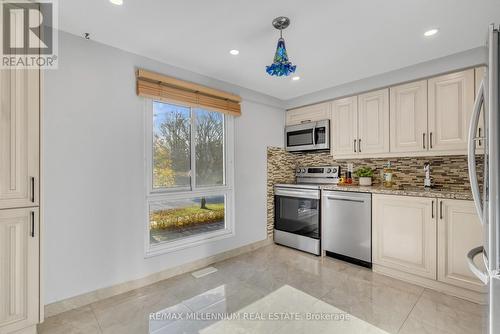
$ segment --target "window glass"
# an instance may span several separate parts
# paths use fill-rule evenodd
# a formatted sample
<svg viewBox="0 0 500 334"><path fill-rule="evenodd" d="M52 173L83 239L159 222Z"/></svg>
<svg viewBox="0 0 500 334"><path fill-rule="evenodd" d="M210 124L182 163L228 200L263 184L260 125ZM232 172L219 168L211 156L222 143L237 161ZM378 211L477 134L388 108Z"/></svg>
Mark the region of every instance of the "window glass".
<svg viewBox="0 0 500 334"><path fill-rule="evenodd" d="M219 196L211 196L180 199L165 200L150 203L149 212L150 244L152 245L184 238L192 237L197 235L225 229L225 196L221 195Z"/></svg>
<svg viewBox="0 0 500 334"><path fill-rule="evenodd" d="M198 109L195 111L196 129L195 162L196 170L196 186L212 186L223 185L224 181L224 114L213 112Z"/></svg>
<svg viewBox="0 0 500 334"><path fill-rule="evenodd" d="M153 102L153 183L153 189L161 188L190 187L191 155L191 112L190 108L158 102Z"/></svg>

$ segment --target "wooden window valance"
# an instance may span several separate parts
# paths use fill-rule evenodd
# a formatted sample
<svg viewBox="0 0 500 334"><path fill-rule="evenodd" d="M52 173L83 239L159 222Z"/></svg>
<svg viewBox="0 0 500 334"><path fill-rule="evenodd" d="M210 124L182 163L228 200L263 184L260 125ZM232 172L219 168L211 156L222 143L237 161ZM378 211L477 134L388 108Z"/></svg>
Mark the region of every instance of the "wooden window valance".
<svg viewBox="0 0 500 334"><path fill-rule="evenodd" d="M197 84L181 80L141 69L137 70L137 95L154 99L175 103L179 103L193 107L198 107L235 116L241 116L241 110L240 105L241 99L239 96Z"/></svg>

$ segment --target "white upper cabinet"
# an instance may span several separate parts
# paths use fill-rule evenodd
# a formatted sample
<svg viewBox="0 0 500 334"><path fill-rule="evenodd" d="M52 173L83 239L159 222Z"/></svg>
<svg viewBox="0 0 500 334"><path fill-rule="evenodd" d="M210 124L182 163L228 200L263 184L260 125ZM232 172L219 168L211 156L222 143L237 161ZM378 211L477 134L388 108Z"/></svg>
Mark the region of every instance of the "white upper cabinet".
<svg viewBox="0 0 500 334"><path fill-rule="evenodd" d="M0 209L7 208L33 206L38 205L39 156L39 70L23 70L0 70L0 99L1 103L0 110Z"/></svg>
<svg viewBox="0 0 500 334"><path fill-rule="evenodd" d="M332 146L331 151L333 156L351 156L357 154L358 122L358 115L357 96L355 96L332 101L332 115L331 130Z"/></svg>
<svg viewBox="0 0 500 334"><path fill-rule="evenodd" d="M468 70L441 76L433 78L428 81L428 113L429 149L437 151L466 151L467 147L468 127L473 106L474 100L474 69Z"/></svg>
<svg viewBox="0 0 500 334"><path fill-rule="evenodd" d="M358 137L357 150L359 154L368 156L373 154L388 153L390 148L389 145L389 92L388 88L363 94L358 96Z"/></svg>
<svg viewBox="0 0 500 334"><path fill-rule="evenodd" d="M427 151L428 144L427 123L427 80L424 80L401 85L390 88L390 152L423 152Z"/></svg>
<svg viewBox="0 0 500 334"><path fill-rule="evenodd" d="M330 110L330 103L327 102L295 109L289 110L286 113L286 119L285 121L286 125L294 125L303 123L311 121L317 121L321 120L330 119L331 115Z"/></svg>
<svg viewBox="0 0 500 334"><path fill-rule="evenodd" d="M481 82L484 78L486 74L486 67L483 66L475 69L475 98L477 98L477 94ZM484 108L482 108L481 111L481 115L480 117L478 129L476 135L478 137L484 137L484 114L483 112ZM476 144L478 148L483 148L484 146L484 140L477 140Z"/></svg>
<svg viewBox="0 0 500 334"><path fill-rule="evenodd" d="M470 271L467 261L467 252L473 248L483 244L483 230L481 225L473 202L461 200L440 200L439 204L438 227L438 280L450 284L479 292L486 292L486 286ZM481 270L485 270L484 262L479 255L475 260L477 265Z"/></svg>

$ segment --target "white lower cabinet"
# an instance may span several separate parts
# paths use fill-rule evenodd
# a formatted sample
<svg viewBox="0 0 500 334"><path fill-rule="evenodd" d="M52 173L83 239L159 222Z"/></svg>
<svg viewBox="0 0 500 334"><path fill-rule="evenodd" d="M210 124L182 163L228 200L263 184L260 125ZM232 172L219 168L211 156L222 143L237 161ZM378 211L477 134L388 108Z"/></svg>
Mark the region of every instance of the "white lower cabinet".
<svg viewBox="0 0 500 334"><path fill-rule="evenodd" d="M372 199L373 217L372 227L373 263L427 278L436 279L436 222L433 211L435 200L431 198L417 198L404 196L382 195L374 194Z"/></svg>
<svg viewBox="0 0 500 334"><path fill-rule="evenodd" d="M482 229L472 201L403 196L373 194L372 201L372 244L374 271L385 274L433 289L441 291L479 303L485 303L487 294L486 286L479 281L469 269L466 256L469 250L482 244ZM477 265L484 270L484 264L481 257L476 257Z"/></svg>
<svg viewBox="0 0 500 334"><path fill-rule="evenodd" d="M39 322L39 227L38 208L0 209L0 334L10 333L33 327Z"/></svg>
<svg viewBox="0 0 500 334"><path fill-rule="evenodd" d="M483 244L483 230L476 212L473 201L455 200L439 200L439 206L440 210L438 220L438 280L446 283L480 292L486 292L486 287L469 269L466 258L467 252L472 249ZM482 261L482 257L478 256L475 260L478 267L485 271L484 261Z"/></svg>

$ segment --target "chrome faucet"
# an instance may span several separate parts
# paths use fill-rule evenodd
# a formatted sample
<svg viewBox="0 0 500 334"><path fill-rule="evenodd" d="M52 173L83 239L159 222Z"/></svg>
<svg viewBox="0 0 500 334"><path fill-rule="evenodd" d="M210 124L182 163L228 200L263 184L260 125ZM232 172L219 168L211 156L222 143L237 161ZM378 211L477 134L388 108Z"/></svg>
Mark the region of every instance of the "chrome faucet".
<svg viewBox="0 0 500 334"><path fill-rule="evenodd" d="M430 174L430 163L428 162L427 161L424 165L425 178L424 181L424 187L429 188L432 186L432 180Z"/></svg>

